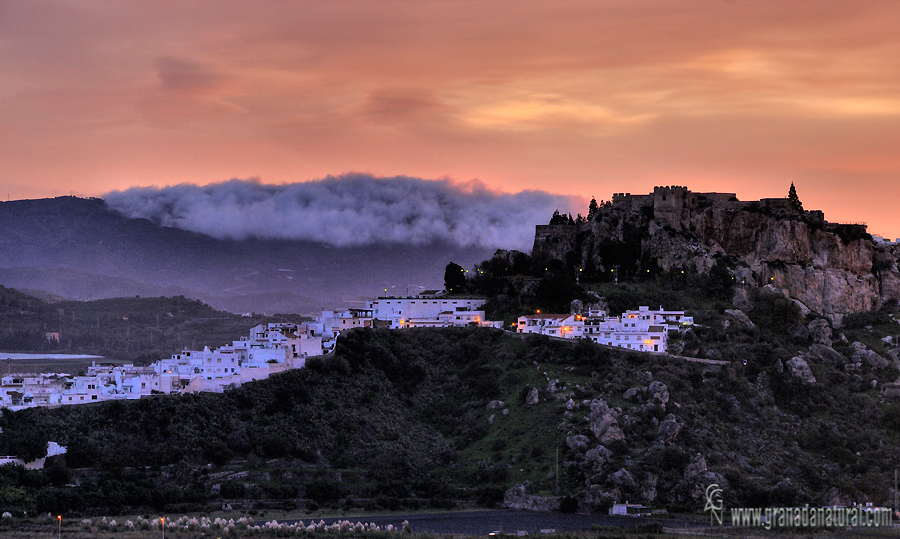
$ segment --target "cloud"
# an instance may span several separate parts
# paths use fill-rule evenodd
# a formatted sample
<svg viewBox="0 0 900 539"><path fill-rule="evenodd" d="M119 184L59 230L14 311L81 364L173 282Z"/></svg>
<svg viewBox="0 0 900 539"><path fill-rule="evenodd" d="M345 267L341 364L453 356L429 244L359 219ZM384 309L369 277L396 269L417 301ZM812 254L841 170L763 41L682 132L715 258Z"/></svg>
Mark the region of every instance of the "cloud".
<svg viewBox="0 0 900 539"><path fill-rule="evenodd" d="M546 223L555 208L565 212L580 210L587 205L581 198L538 191L524 191L510 194L493 191L479 181L427 180L403 176L380 178L358 172L336 177L332 176L316 181L269 186L254 180L234 180L202 186L189 184L162 187L139 187L108 193L104 198L111 208L128 217L148 219L162 225L198 232L222 239L287 239L316 241L338 246L350 246L381 243L403 243L422 245L437 242L449 242L462 246L531 250L535 225Z"/></svg>
<svg viewBox="0 0 900 539"><path fill-rule="evenodd" d="M207 93L217 91L232 79L228 75L214 71L210 67L200 63L172 57L161 57L156 60L157 73L163 88L167 91L190 93Z"/></svg>

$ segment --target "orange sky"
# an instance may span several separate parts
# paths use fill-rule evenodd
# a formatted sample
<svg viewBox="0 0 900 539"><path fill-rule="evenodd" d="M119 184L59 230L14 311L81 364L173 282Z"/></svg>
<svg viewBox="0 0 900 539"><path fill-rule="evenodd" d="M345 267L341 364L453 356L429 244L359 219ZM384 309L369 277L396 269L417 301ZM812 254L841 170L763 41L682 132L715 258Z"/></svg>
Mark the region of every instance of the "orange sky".
<svg viewBox="0 0 900 539"><path fill-rule="evenodd" d="M900 237L900 212L895 211L900 183L900 1L710 1L511 1L419 0L155 2L0 0L0 190L11 198L36 198L63 194L96 195L137 185L200 184L254 176L269 184L302 181L352 171L465 181L477 178L496 189L511 192L529 188L608 199L613 191L648 192L656 185L685 185L696 191L735 191L741 200L784 195L793 180L806 208L822 208L831 221L867 221L871 232Z"/></svg>

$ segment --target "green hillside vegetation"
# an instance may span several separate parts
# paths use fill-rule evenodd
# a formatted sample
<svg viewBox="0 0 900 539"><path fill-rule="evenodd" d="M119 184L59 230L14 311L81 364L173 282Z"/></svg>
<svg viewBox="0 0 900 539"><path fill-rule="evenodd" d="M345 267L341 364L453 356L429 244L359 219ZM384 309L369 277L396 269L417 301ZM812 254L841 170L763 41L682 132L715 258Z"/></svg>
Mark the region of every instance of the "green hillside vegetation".
<svg viewBox="0 0 900 539"><path fill-rule="evenodd" d="M0 286L0 350L27 352L47 352L93 354L119 359L147 363L169 356L185 347L201 349L205 346L217 347L238 339L256 324L274 321L300 321L308 318L293 315L259 316L246 317L223 311L218 311L200 301L187 299L183 296L167 298L119 298L83 302L65 301L51 304L13 289ZM45 334L59 332L60 341L48 340Z"/></svg>
<svg viewBox="0 0 900 539"><path fill-rule="evenodd" d="M68 455L52 460L43 472L0 466L0 510L92 514L150 511L216 510L225 500L243 509L339 508L350 509L444 508L466 503L492 507L509 487L525 483L530 494L561 494L564 508L604 512L615 496L673 510L702 510L702 483L713 479L723 484L728 506L800 505L858 501L889 502L891 473L900 455L900 403L884 399L869 381L885 382L885 373L864 366L853 376L830 364L812 366L819 383L807 386L775 366L791 357L786 347L742 340L732 328L729 346L718 344L718 354L728 365L704 364L537 336L521 338L493 329L353 330L340 339L333 356L309 360L306 367L218 394L197 394L3 413L0 417L0 453L39 456L49 439L68 446ZM604 460L591 460L589 451L601 445L594 432L605 404L614 410L623 437L602 443L608 452ZM666 385L666 399L648 390L654 381ZM661 432L673 420L682 428L672 437ZM705 347L720 336L697 335ZM539 402L525 403L534 388Z"/></svg>

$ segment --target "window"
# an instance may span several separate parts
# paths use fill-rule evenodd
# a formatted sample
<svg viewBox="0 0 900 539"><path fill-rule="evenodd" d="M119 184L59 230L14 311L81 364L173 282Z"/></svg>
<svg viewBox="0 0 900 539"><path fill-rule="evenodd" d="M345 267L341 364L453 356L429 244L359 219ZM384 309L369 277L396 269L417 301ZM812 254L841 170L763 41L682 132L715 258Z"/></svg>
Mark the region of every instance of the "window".
<svg viewBox="0 0 900 539"><path fill-rule="evenodd" d="M97 395L93 395L92 398L92 400L97 400L98 398L98 396Z"/></svg>

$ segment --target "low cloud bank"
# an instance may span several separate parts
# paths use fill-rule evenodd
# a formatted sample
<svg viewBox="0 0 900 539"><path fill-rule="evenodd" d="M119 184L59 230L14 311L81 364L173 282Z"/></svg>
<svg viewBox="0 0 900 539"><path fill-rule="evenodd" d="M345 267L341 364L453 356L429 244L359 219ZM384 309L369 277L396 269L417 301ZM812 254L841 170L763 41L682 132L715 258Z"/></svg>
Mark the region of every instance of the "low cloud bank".
<svg viewBox="0 0 900 539"><path fill-rule="evenodd" d="M103 197L111 208L128 217L148 219L162 225L206 234L221 239L287 239L316 241L338 246L352 246L387 242L419 245L442 241L464 246L531 250L535 225L547 223L553 211L581 211L584 202L578 198L539 191L524 191L513 194L494 192L478 181L426 180L408 177L380 178L364 174L349 174L315 181L278 185L267 185L254 180L234 180L202 186L187 184L163 187L138 187L109 193Z"/></svg>

